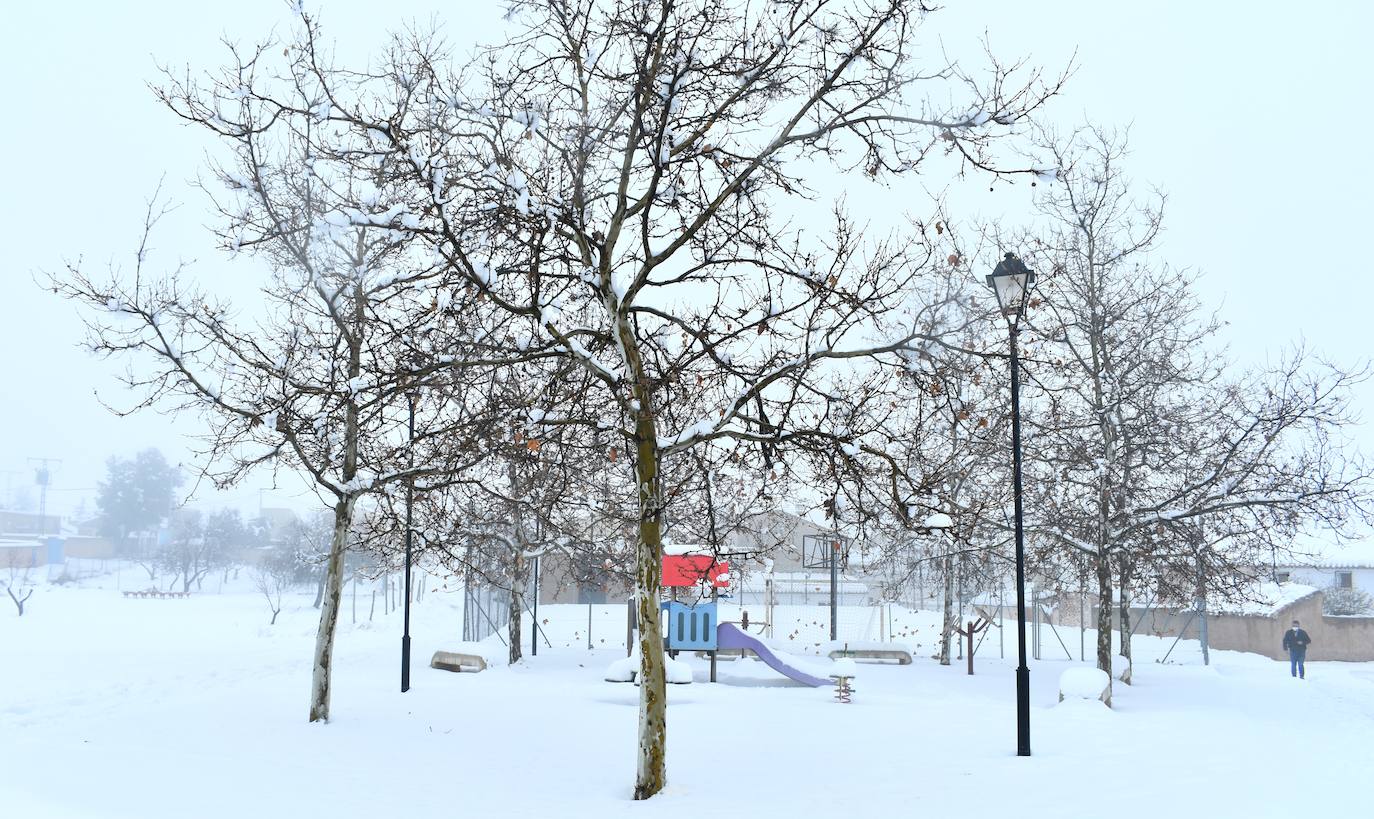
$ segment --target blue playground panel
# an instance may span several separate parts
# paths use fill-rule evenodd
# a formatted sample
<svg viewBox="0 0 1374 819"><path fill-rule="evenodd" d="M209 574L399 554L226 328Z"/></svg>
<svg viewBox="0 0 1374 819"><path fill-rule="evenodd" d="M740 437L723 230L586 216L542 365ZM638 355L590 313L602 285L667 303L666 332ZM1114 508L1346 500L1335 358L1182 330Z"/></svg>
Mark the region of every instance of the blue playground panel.
<svg viewBox="0 0 1374 819"><path fill-rule="evenodd" d="M717 604L713 602L702 602L693 606L673 601L661 602L660 606L663 619L666 648L672 650L715 650L717 646Z"/></svg>

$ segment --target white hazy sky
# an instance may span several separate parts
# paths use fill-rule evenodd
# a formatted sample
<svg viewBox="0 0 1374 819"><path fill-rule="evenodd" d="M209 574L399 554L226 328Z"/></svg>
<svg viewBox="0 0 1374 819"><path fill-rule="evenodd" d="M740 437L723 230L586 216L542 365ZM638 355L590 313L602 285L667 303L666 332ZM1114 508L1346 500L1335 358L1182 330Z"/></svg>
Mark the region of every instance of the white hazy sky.
<svg viewBox="0 0 1374 819"><path fill-rule="evenodd" d="M1161 258L1202 272L1201 297L1229 322L1224 338L1238 363L1263 362L1298 340L1340 362L1355 363L1370 355L1374 277L1362 269L1370 257L1361 240L1373 215L1374 168L1367 161L1373 75L1366 37L1374 28L1374 5L1362 2L1196 2L1110 3L1099 0L953 2L930 20L949 52L975 65L984 32L1000 57L1027 57L1050 70L1064 66L1076 52L1077 73L1046 116L1066 128L1092 121L1132 127L1131 176L1167 190L1170 200ZM212 287L238 293L251 289L253 272L214 257L203 197L189 185L203 166L206 144L156 103L147 87L161 63L207 69L220 65L220 36L247 42L291 26L291 16L282 0L86 2L9 4L0 31L0 155L5 163L0 213L0 490L32 482L31 456L59 458L48 505L69 512L84 498L89 506L106 457L158 445L175 461L188 458L185 440L195 424L151 414L119 419L100 407L95 393L121 404L109 362L95 361L79 347L81 328L73 307L34 285L35 275L82 256L88 265L126 262L136 245L144 201L160 180L180 208L154 239L162 260L197 259L196 275ZM365 54L390 27L435 18L454 41L500 35L499 4L485 0L395 0L387 2L308 1L345 52ZM986 216L1024 207L1026 186L986 193L986 183L974 179L951 188L950 195ZM228 493L199 492L195 503L256 508L265 479ZM264 504L306 507L312 499L295 486L266 491ZM1357 397L1361 413L1374 419L1374 387L1365 386ZM1366 452L1374 452L1374 432L1362 427L1355 435ZM913 210L924 211L919 189L912 189Z"/></svg>

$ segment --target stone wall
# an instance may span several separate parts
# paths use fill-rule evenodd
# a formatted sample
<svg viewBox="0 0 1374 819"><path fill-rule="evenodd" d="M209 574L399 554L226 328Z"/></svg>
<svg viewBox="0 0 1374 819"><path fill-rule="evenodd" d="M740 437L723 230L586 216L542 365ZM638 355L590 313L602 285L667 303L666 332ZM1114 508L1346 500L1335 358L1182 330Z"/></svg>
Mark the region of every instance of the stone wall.
<svg viewBox="0 0 1374 819"><path fill-rule="evenodd" d="M1214 614L1208 617L1209 648L1255 653L1281 660L1288 659L1282 648L1283 636L1295 618L1313 639L1306 658L1315 661L1329 660L1365 662L1374 661L1374 617L1330 617L1322 615L1322 593L1317 592L1294 602L1270 615ZM1198 639L1198 618L1190 618L1188 610L1166 609L1132 609L1132 620L1140 624L1135 634L1175 638L1186 626L1185 639Z"/></svg>

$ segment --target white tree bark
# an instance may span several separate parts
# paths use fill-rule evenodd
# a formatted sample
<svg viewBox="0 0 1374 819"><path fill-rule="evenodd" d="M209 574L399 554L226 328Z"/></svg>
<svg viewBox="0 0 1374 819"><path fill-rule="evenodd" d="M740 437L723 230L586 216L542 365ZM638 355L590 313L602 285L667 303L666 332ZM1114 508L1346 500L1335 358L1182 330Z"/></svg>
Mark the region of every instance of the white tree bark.
<svg viewBox="0 0 1374 819"><path fill-rule="evenodd" d="M939 664L943 666L950 666L951 640L956 626L953 613L953 556L947 556L943 563L943 605L942 632L939 655Z"/></svg>
<svg viewBox="0 0 1374 819"><path fill-rule="evenodd" d="M332 657L343 582L344 555L354 507L354 498L350 494L336 504L334 531L326 570L325 587L316 639L312 672L310 722L328 721L330 705Z"/></svg>

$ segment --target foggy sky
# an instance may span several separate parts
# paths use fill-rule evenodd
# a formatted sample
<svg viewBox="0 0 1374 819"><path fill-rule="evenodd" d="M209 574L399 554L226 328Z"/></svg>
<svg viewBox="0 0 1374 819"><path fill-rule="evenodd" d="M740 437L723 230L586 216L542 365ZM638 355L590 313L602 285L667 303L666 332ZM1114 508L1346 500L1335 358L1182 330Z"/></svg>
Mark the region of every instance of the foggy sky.
<svg viewBox="0 0 1374 819"><path fill-rule="evenodd" d="M1131 127L1130 176L1168 191L1166 230L1158 257L1201 272L1200 294L1208 308L1221 308L1230 355L1241 364L1264 362L1298 340L1338 362L1354 364L1371 353L1368 308L1374 297L1366 244L1374 171L1365 159L1371 123L1369 84L1374 77L1363 36L1374 28L1374 11L1365 3L1106 3L1090 0L1041 4L993 0L951 4L929 22L950 54L977 66L984 33L1000 58L1028 57L1052 72L1074 61L1077 73L1043 117L1067 129L1091 121ZM48 508L69 513L83 497L94 510L94 491L106 457L158 445L173 462L190 460L184 436L195 432L195 422L148 413L119 419L100 406L95 393L118 407L130 404L110 376L123 362L99 362L80 348L81 328L73 306L34 285L35 276L82 256L88 269L130 262L138 241L143 205L158 183L179 207L154 238L159 260L196 259L195 276L217 291L248 299L261 272L252 261L228 264L213 251L204 196L190 184L203 169L207 142L157 104L146 84L157 79L158 63L210 70L223 62L221 35L246 42L292 26L287 4L280 1L13 4L0 31L0 100L5 114L0 143L6 178L0 205L0 362L0 493L33 479L29 457L58 457ZM454 43L501 37L500 9L495 3L406 1L388 3L308 2L344 54L367 54L389 27L436 18ZM988 193L986 180L927 179L972 217L1024 212L1029 193L1024 186ZM223 494L201 490L192 501L199 506L256 509L265 478ZM264 505L306 508L316 504L300 482L263 494ZM921 187L886 194L921 211ZM1374 388L1366 384L1358 396L1361 414L1374 417ZM1374 432L1364 427L1355 433L1365 452L1374 452Z"/></svg>

